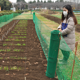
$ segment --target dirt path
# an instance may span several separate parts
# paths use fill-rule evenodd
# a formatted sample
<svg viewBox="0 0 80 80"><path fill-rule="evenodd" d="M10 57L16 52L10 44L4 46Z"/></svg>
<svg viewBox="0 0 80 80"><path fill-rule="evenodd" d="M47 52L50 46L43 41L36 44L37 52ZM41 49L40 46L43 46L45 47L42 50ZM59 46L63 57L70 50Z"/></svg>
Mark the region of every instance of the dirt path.
<svg viewBox="0 0 80 80"><path fill-rule="evenodd" d="M43 52L38 38L35 30L35 26L32 20L20 20L17 25L16 25L5 39L1 42L3 44L1 45L0 46L0 80L59 80L57 79L51 79L45 76L45 74L47 62Z"/></svg>
<svg viewBox="0 0 80 80"><path fill-rule="evenodd" d="M46 18L51 20L59 24L61 23L61 19L60 19L56 17L44 14L40 14ZM80 32L80 25L79 23L76 27L76 31L79 32Z"/></svg>

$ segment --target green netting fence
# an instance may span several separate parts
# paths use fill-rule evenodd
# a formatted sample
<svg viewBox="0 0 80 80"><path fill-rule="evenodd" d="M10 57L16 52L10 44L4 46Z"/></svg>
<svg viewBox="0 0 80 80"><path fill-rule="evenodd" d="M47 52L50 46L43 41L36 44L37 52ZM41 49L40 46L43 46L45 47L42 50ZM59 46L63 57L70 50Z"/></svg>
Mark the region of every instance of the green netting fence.
<svg viewBox="0 0 80 80"><path fill-rule="evenodd" d="M21 14L22 13L12 13L12 14L0 16L0 24L2 22L6 22L11 19Z"/></svg>
<svg viewBox="0 0 80 80"><path fill-rule="evenodd" d="M57 37L60 37L60 36L54 36L55 35L51 33L54 32L52 29L47 26L41 21L39 20L35 14L34 12L33 14L33 21L35 25L35 29L39 39L44 53L48 62L49 63L49 59L50 55L49 57L50 53L51 53L52 59L50 59L55 61L51 61L51 64L48 64L47 65L47 70L49 66L50 67L51 67L49 71L48 69L46 73L48 73L50 74L48 75L49 74L45 75L51 78L54 78L54 75L53 75L55 72L55 70L59 80L80 80L80 63L79 59L75 56L74 52L72 51L71 50L67 44L66 43L62 36L61 37L61 39ZM56 38L59 39L60 39L60 45L57 44L56 42ZM54 42L53 43L49 42L52 41L49 39L53 36L53 38L52 38ZM58 51L53 50L57 47L58 48L58 45L59 47L59 51ZM74 69L73 67L73 63L75 59ZM57 58L57 63L55 59ZM72 72L72 68L73 70L73 75ZM58 58L57 56L58 53ZM58 31L57 29L56 31ZM60 35L60 33L58 34ZM52 53L50 52L52 51ZM56 69L55 67L56 65ZM51 70L52 68L52 72ZM72 79L71 77L72 75ZM53 54L55 55L52 55Z"/></svg>

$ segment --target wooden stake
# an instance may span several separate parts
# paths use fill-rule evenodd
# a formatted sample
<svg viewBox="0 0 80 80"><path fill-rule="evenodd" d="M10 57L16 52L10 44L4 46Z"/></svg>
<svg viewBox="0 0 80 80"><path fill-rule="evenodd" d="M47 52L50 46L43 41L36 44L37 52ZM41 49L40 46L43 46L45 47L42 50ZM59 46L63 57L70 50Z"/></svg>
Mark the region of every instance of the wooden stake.
<svg viewBox="0 0 80 80"><path fill-rule="evenodd" d="M74 58L72 71L71 76L71 80L72 80L73 72L75 63L75 59L77 50L78 42L75 43L75 49L76 47L75 52L75 54Z"/></svg>

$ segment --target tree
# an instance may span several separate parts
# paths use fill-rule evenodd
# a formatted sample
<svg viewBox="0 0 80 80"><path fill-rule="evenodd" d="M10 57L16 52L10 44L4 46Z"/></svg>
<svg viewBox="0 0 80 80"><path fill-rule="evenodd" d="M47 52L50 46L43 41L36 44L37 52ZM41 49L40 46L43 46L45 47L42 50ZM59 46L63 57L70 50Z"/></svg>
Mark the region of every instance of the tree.
<svg viewBox="0 0 80 80"><path fill-rule="evenodd" d="M19 1L25 2L25 0L17 0L17 2L21 2Z"/></svg>
<svg viewBox="0 0 80 80"><path fill-rule="evenodd" d="M0 0L1 11L2 10L10 10L10 9L12 5L8 0Z"/></svg>
<svg viewBox="0 0 80 80"><path fill-rule="evenodd" d="M34 2L30 1L29 4L30 2L30 4Z"/></svg>
<svg viewBox="0 0 80 80"><path fill-rule="evenodd" d="M34 0L33 3L36 3L36 1Z"/></svg>
<svg viewBox="0 0 80 80"><path fill-rule="evenodd" d="M63 0L60 0L60 2L63 2Z"/></svg>
<svg viewBox="0 0 80 80"><path fill-rule="evenodd" d="M28 9L28 5L26 3L26 9Z"/></svg>
<svg viewBox="0 0 80 80"><path fill-rule="evenodd" d="M48 1L48 3L51 3L53 1L49 0Z"/></svg>
<svg viewBox="0 0 80 80"><path fill-rule="evenodd" d="M44 3L46 3L46 0L44 0Z"/></svg>
<svg viewBox="0 0 80 80"><path fill-rule="evenodd" d="M38 0L37 0L37 2L41 2Z"/></svg>
<svg viewBox="0 0 80 80"><path fill-rule="evenodd" d="M42 0L40 1L43 2Z"/></svg>

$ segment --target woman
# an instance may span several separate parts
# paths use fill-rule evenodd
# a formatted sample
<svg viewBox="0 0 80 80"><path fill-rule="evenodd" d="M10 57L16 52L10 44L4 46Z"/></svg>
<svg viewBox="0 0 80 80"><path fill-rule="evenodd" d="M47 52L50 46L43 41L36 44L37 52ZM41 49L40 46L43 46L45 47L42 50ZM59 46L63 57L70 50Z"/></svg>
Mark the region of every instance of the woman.
<svg viewBox="0 0 80 80"><path fill-rule="evenodd" d="M63 5L62 19L61 18L62 22L59 26L58 28L59 32L60 30L65 41L71 50L73 51L75 47L75 29L77 22L77 20L74 14L71 6L69 5L65 5L64 7ZM70 49L69 51L66 47L65 49L66 46L63 44L64 45L62 49L61 47L62 54L64 55L63 60L63 61L67 61L69 57L70 51ZM63 42L63 41L62 40L62 42ZM61 43L61 45L62 45L62 44Z"/></svg>

